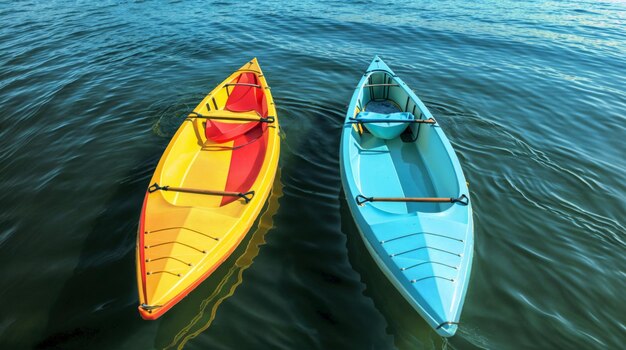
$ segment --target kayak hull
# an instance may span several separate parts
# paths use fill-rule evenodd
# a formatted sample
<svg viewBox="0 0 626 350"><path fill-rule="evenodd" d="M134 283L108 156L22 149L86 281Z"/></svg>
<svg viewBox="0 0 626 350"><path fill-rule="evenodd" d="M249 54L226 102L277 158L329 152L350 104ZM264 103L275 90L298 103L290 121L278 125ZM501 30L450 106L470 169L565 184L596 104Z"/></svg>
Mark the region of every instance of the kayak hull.
<svg viewBox="0 0 626 350"><path fill-rule="evenodd" d="M394 138L378 137L367 130L367 124L354 123L354 119L362 112L411 113L415 119L427 120L433 117L416 95L380 58L376 57L357 86L348 109L342 133L340 156L342 182L349 208L365 246L381 270L399 292L438 334L445 337L453 336L457 330L470 276L474 242L472 208L466 181L457 158L447 138L437 123L410 123L400 135Z"/></svg>
<svg viewBox="0 0 626 350"><path fill-rule="evenodd" d="M277 168L280 149L279 126L273 99L257 60L253 59L231 75L209 93L182 123L165 150L150 182L151 186L146 193L139 222L136 255L140 316L148 321L157 319L179 302L215 271L230 255L249 231L270 194ZM246 198L232 194L247 193Z"/></svg>

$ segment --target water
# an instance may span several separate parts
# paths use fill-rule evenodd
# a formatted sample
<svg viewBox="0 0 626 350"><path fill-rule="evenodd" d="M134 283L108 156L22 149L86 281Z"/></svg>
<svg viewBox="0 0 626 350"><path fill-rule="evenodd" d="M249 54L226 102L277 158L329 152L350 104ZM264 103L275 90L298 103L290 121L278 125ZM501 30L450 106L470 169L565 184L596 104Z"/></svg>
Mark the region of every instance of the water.
<svg viewBox="0 0 626 350"><path fill-rule="evenodd" d="M317 2L305 0L294 3L160 2L5 2L0 5L0 272L0 348L125 349L175 348L210 349L409 349L621 348L626 340L626 308L622 300L626 284L626 162L623 140L626 135L626 4L613 1L479 1ZM363 247L341 192L338 158L340 126L353 89L374 54L379 54L420 96L438 120L454 146L469 182L475 211L476 239L473 273L458 334L448 342L437 336L384 278ZM264 215L235 254L192 294L157 322L146 322L138 318L134 260L135 235L143 194L160 156L185 114L222 79L254 56L258 57L276 99L284 133L279 179Z"/></svg>

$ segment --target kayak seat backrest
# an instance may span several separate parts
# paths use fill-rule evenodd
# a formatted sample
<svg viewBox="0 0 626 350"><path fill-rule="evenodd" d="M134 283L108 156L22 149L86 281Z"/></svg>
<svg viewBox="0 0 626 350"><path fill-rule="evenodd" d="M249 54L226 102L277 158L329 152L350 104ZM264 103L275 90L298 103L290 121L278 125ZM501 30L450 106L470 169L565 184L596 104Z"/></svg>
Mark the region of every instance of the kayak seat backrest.
<svg viewBox="0 0 626 350"><path fill-rule="evenodd" d="M239 75L235 80L235 84L243 84L241 85L234 85L226 102L225 109L234 112L245 112L256 111L260 117L266 117L268 112L267 103L263 89L260 87L260 82L256 74L251 72L247 72ZM253 129L260 122L233 123L219 122L208 120L206 124L205 132L205 136L209 139L215 142L220 143L231 141L237 137L246 133Z"/></svg>
<svg viewBox="0 0 626 350"><path fill-rule="evenodd" d="M235 138L233 142L230 165L225 188L225 191L244 192L249 191L257 178L265 159L268 140L267 123L255 123L251 129ZM221 206L225 205L239 199L238 197L226 196L222 198Z"/></svg>
<svg viewBox="0 0 626 350"><path fill-rule="evenodd" d="M206 138L213 141L218 143L222 143L230 141L234 139L239 136L248 132L260 123L259 122L230 123L207 120L205 130L205 134Z"/></svg>
<svg viewBox="0 0 626 350"><path fill-rule="evenodd" d="M398 137L407 127L409 123L407 122L396 122L398 121L407 120L407 121L416 119L411 113L405 112L401 112L386 114L365 111L357 114L356 119L365 121L370 120L389 120L394 122L377 122L363 123L363 126L374 136L381 139L392 139Z"/></svg>
<svg viewBox="0 0 626 350"><path fill-rule="evenodd" d="M259 80L255 73L247 72L239 75L234 84L243 84L241 85L235 85L226 102L225 109L234 112L245 112L256 111L261 117L266 117L268 112L267 103L263 89L260 85Z"/></svg>

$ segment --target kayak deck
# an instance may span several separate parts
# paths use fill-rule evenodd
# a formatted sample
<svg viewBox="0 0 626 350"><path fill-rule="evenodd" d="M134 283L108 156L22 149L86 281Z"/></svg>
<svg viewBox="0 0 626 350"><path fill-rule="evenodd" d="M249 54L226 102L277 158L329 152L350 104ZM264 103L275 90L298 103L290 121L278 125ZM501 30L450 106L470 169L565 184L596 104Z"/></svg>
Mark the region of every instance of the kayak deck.
<svg viewBox="0 0 626 350"><path fill-rule="evenodd" d="M247 233L259 214L271 190L278 165L280 142L276 112L271 94L256 59L254 59L229 76L204 98L182 123L165 150L150 182L151 186L145 198L139 225L137 247L137 276L140 303L139 312L143 319L155 320L181 300L214 271L232 252Z"/></svg>
<svg viewBox="0 0 626 350"><path fill-rule="evenodd" d="M195 135L204 129L201 120L188 119L184 123L181 134L183 139L188 139L188 142L178 142L172 148L165 161L164 170L160 177L159 184L180 187L202 189L208 189L208 185L214 190L221 190L225 189L226 180L230 167L231 152L200 151L195 137L185 137L185 135ZM194 194L178 192L164 192L163 195L172 205L181 206L216 208L220 206L221 200L220 196L199 196Z"/></svg>
<svg viewBox="0 0 626 350"><path fill-rule="evenodd" d="M201 119L187 119L181 130L182 138L190 141L179 142L174 145L165 160L164 168L172 170L162 172L159 183L175 187L243 192L248 191L261 170L267 147L267 134L259 130L253 129L231 141L223 143L218 143L208 139L197 140L196 136L205 130L205 122ZM221 208L222 213L234 216L239 215L244 207L232 206L227 208L223 206L235 199L217 196L206 197L188 193L178 192L168 192L163 194L172 205L213 208ZM238 113L244 115L250 114Z"/></svg>
<svg viewBox="0 0 626 350"><path fill-rule="evenodd" d="M438 334L448 337L456 332L469 280L473 251L473 224L468 189L458 160L447 138L428 110L410 88L376 57L359 83L354 93L347 112L342 134L340 158L342 181L349 207L363 241L375 262L398 291ZM389 130L393 127L397 132L381 132L379 128L388 126ZM407 128L397 128L398 123L404 123ZM452 202L460 197L468 200ZM399 119L403 115L412 114L407 118Z"/></svg>
<svg viewBox="0 0 626 350"><path fill-rule="evenodd" d="M406 142L399 138L388 140L378 138L369 133L362 133L360 143L352 143L360 157L354 175L362 181L359 181L361 193L366 193L370 196L377 197L436 197L436 192L425 162L415 144ZM380 209L395 213L406 213L418 211L431 212L440 210L441 203L391 202L376 204ZM396 104L389 100L381 100L377 101L370 101L365 107L364 111L390 114L402 111Z"/></svg>
<svg viewBox="0 0 626 350"><path fill-rule="evenodd" d="M356 153L359 157L359 161L354 170L361 193L376 197L436 197L436 192L425 162L417 151L414 144L404 142L398 138L390 140L383 140L368 134L363 134L360 143L352 143ZM379 209L394 213L406 213L418 211L427 212L433 212L441 210L441 203L389 202L374 203Z"/></svg>

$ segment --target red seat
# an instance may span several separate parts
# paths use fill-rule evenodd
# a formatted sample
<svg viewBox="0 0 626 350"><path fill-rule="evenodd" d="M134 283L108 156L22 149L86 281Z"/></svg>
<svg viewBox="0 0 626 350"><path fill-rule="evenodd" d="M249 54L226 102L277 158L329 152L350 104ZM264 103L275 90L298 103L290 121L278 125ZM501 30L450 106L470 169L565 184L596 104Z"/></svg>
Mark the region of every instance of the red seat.
<svg viewBox="0 0 626 350"><path fill-rule="evenodd" d="M235 85L226 102L225 109L235 112L243 112L256 111L260 116L265 117L267 116L267 104L264 93L262 88L248 85ZM236 80L236 84L252 84L260 86L260 83L255 73L242 73Z"/></svg>
<svg viewBox="0 0 626 350"><path fill-rule="evenodd" d="M249 123L254 125L250 130L234 139L228 177L226 182L225 191L246 192L250 190L260 171L264 161L266 153L268 138L267 123ZM222 198L221 206L225 205L239 199L236 197L232 197L226 196Z"/></svg>
<svg viewBox="0 0 626 350"><path fill-rule="evenodd" d="M246 85L235 85L226 102L225 109L234 112L245 112L256 111L262 117L266 117L268 112L267 103L263 89L259 87ZM208 120L206 124L205 132L205 136L215 142L221 143L233 140L235 138L248 132L260 123L259 122L237 123L227 123ZM250 84L259 85L258 77L253 73L241 73L236 80L236 84Z"/></svg>
<svg viewBox="0 0 626 350"><path fill-rule="evenodd" d="M257 178L265 158L268 140L267 123L256 122L229 123L207 120L205 134L207 138L219 143L233 141L230 165L226 183L225 191L248 192ZM245 112L256 111L260 117L267 117L268 111L267 103L263 89L259 87L246 85L235 85L230 93L225 105L225 109L232 112ZM260 85L258 77L253 72L240 74L235 83ZM237 200L239 197L223 196L221 204L223 206Z"/></svg>
<svg viewBox="0 0 626 350"><path fill-rule="evenodd" d="M209 139L213 141L218 143L222 143L230 141L239 136L246 133L261 122L232 123L217 122L215 121L207 120L205 131L205 136Z"/></svg>

